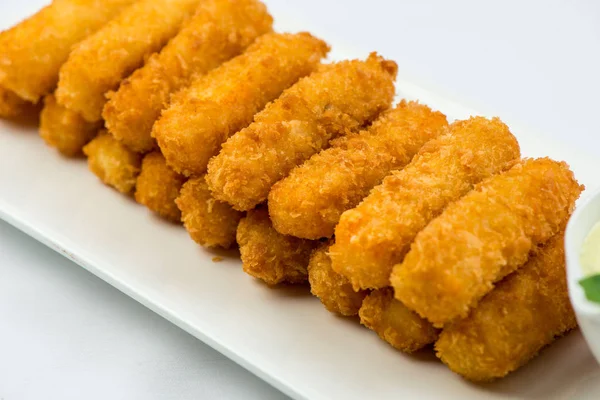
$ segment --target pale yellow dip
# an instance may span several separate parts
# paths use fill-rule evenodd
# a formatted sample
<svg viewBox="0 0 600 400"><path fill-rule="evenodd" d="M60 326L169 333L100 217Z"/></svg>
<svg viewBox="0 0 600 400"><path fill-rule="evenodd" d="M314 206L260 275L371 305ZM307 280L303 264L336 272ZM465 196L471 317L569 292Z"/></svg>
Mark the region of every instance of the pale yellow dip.
<svg viewBox="0 0 600 400"><path fill-rule="evenodd" d="M584 242L581 253L580 261L584 275L593 275L600 274L600 221L592 229Z"/></svg>

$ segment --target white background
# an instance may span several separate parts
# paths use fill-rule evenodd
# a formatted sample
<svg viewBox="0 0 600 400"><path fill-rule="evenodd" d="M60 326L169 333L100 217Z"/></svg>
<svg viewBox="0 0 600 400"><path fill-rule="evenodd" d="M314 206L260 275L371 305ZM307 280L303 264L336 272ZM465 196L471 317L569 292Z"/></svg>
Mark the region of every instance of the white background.
<svg viewBox="0 0 600 400"><path fill-rule="evenodd" d="M436 0L392 1L274 0L267 2L276 18L279 12L296 15L299 27L306 20L310 26L323 27L322 32L340 32L356 47L377 50L385 55L387 49L403 48L402 58L396 58L402 74L427 87L437 89L479 110L496 114L508 122L527 126L548 136L568 141L583 152L599 156L600 136L598 129L600 78L600 1L450 1ZM195 339L152 313L85 271L5 224L0 222L0 399L167 399L278 399L284 396ZM15 12L12 1L1 0L0 13L14 15L15 22L26 15ZM27 0L32 12L46 1Z"/></svg>

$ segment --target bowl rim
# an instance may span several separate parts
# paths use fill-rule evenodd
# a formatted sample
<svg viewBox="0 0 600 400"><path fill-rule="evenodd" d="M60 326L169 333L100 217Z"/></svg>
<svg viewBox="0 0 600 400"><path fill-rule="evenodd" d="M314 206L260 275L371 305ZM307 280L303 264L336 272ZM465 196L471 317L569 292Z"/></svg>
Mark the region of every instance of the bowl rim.
<svg viewBox="0 0 600 400"><path fill-rule="evenodd" d="M580 262L580 256L581 244L576 243L574 236L579 231L582 218L587 209L596 205L600 206L600 188L581 198L581 204L577 206L569 220L565 233L565 248L566 266L569 296L573 307L576 311L579 314L600 319L600 304L589 301L585 296L583 289L579 284L579 280L585 277ZM584 235L587 237L589 231ZM600 220L594 223L600 223Z"/></svg>

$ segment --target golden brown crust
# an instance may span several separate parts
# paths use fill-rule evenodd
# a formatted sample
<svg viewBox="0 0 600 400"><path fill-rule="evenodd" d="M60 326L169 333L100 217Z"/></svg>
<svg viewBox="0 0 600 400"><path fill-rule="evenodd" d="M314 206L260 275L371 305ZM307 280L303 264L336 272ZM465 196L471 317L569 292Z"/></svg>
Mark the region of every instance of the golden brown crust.
<svg viewBox="0 0 600 400"><path fill-rule="evenodd" d="M128 149L109 134L103 130L100 134L83 148L83 152L88 158L88 164L89 168L101 181L110 186L125 194L132 194L135 187L137 177L140 171L141 159L142 156Z"/></svg>
<svg viewBox="0 0 600 400"><path fill-rule="evenodd" d="M136 183L135 200L164 218L174 222L181 222L181 213L175 202L176 199L185 180L185 178L177 173L167 166L166 161L159 151L155 151L144 156L142 163L141 170Z"/></svg>
<svg viewBox="0 0 600 400"><path fill-rule="evenodd" d="M184 185L183 185L176 203L182 214L181 218L187 231L195 242L203 246L229 248L235 243L236 232L237 226L243 214L232 209L228 204L215 200L212 196L205 181L205 176L189 179Z"/></svg>
<svg viewBox="0 0 600 400"><path fill-rule="evenodd" d="M409 307L436 325L441 326L459 318L464 318L483 296L493 289L495 283L521 266L526 262L531 251L557 233L566 222L582 190L566 163L557 162L546 158L524 160L506 172L488 179L458 201L449 205L443 213L418 234L403 262L395 266L391 278L396 297Z"/></svg>
<svg viewBox="0 0 600 400"><path fill-rule="evenodd" d="M60 69L58 86L56 96L59 104L80 114L87 120L92 122L101 120L103 108L106 102L106 93L117 88L122 79L141 66L146 58L163 47L169 39L176 35L185 19L191 15L201 0L138 0L99 30L81 42L73 49L64 65Z"/></svg>
<svg viewBox="0 0 600 400"><path fill-rule="evenodd" d="M322 66L319 70L284 92L281 97L269 105L260 113L255 116L255 122L233 136L225 143L219 155L211 160L207 177L208 183L216 198L226 201L239 210L247 210L266 200L272 185L289 174L291 170L327 146L330 140L361 128L376 118L378 114L389 107L394 95L395 63L372 53L366 61L352 60Z"/></svg>
<svg viewBox="0 0 600 400"><path fill-rule="evenodd" d="M160 115L161 110L168 106L171 94L188 85L192 75L204 74L229 59L239 54L259 36L272 30L272 18L259 0L206 0L201 2L195 15L188 21L177 35L157 54L152 55L145 65L122 82L117 92L111 94L110 99L104 108L103 113L107 128L112 135L135 151L143 153L151 150L157 146L151 135L152 127Z"/></svg>
<svg viewBox="0 0 600 400"><path fill-rule="evenodd" d="M563 233L559 233L549 240L546 245L521 268L498 283L495 289L486 296L467 318L447 326L442 332L436 346L437 355L455 372L472 381L487 381L502 377L524 365L544 347L576 326L577 322L569 300L566 279Z"/></svg>
<svg viewBox="0 0 600 400"><path fill-rule="evenodd" d="M273 34L264 35L256 40L243 54L221 65L204 76L194 79L189 87L174 96L171 106L165 110L154 126L152 134L156 139L170 166L184 175L200 175L205 173L209 159L218 153L222 143L231 135L251 123L254 115L300 78L312 72L329 50L328 46L322 41L307 33L289 34Z"/></svg>
<svg viewBox="0 0 600 400"><path fill-rule="evenodd" d="M274 185L270 191L268 200L269 212L275 228L280 233L308 239L318 239L324 237L331 237L342 213L356 206L391 170L404 167L427 141L438 136L447 129L448 125L444 115L416 102L407 102L403 100L393 109L383 113L368 130L336 139L332 143L332 147L312 156L308 161L292 170L289 175Z"/></svg>
<svg viewBox="0 0 600 400"><path fill-rule="evenodd" d="M67 59L73 46L100 28L136 0L60 0L45 7L35 14L9 29L0 33L0 85L32 103L36 103L45 95L50 93L56 86L60 67Z"/></svg>
<svg viewBox="0 0 600 400"><path fill-rule="evenodd" d="M336 242L330 250L334 270L348 277L355 288L380 288L389 286L389 276L395 263L401 262L415 236L432 219L440 213L448 203L457 199L472 189L477 182L511 166L520 156L518 143L505 124L498 119L489 120L482 117L475 117L468 120L452 123L450 133L428 142L405 168L387 177L355 208L343 213L335 230Z"/></svg>
<svg viewBox="0 0 600 400"><path fill-rule="evenodd" d="M327 253L333 241L331 240L322 244L312 252L308 267L308 278L311 288L312 294L319 298L324 306L331 312L347 316L357 315L363 300L367 293L366 291L355 292L350 283L345 277L335 272L331 267L331 260Z"/></svg>
<svg viewBox="0 0 600 400"><path fill-rule="evenodd" d="M384 340L395 348L404 352L410 353L421 349L427 345L434 342L438 337L438 330L427 321L405 306L399 301L394 298L393 290L389 287L372 291L364 300L359 312L361 324L374 331Z"/></svg>
<svg viewBox="0 0 600 400"><path fill-rule="evenodd" d="M55 148L67 157L74 157L82 154L82 148L91 140L95 137L102 125L100 122L92 123L86 121L78 114L61 106L57 103L54 95L51 94L44 97L44 107L41 112L40 119L39 133L43 140L50 146Z"/></svg>
<svg viewBox="0 0 600 400"><path fill-rule="evenodd" d="M34 105L31 103L21 98L13 92L4 88L0 87L0 118L10 119L13 118L18 117L31 111L34 109Z"/></svg>
<svg viewBox="0 0 600 400"><path fill-rule="evenodd" d="M275 285L281 283L303 283L307 281L307 269L311 253L318 244L317 242L282 235L277 232L273 228L266 209L261 208L248 211L247 216L240 221L237 231L237 241L239 245L244 271L250 275L261 280L270 285Z"/></svg>

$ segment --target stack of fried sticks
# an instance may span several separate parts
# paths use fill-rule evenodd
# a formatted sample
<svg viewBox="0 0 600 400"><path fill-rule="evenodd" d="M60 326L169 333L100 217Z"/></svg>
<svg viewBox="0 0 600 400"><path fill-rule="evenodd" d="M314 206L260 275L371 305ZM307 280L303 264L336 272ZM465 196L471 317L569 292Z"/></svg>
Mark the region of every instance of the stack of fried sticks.
<svg viewBox="0 0 600 400"><path fill-rule="evenodd" d="M476 117L448 124L445 115L417 102L400 101L394 108L396 64L374 53L364 60L321 63L330 49L326 43L308 33L273 33L271 16L260 0L54 0L51 5L0 35L0 117L11 118L33 111L41 101L40 136L66 156L87 155L90 169L108 185L129 196L170 221L182 222L192 238L203 246L228 248L238 243L245 272L271 285L310 282L311 290L330 311L347 316L358 315L362 323L399 350L412 353L434 342L437 355L453 370L471 380L484 381L504 376L529 361L541 348L576 326L566 289L562 232L582 189L565 163L546 159L522 159L517 140L500 120Z"/></svg>

